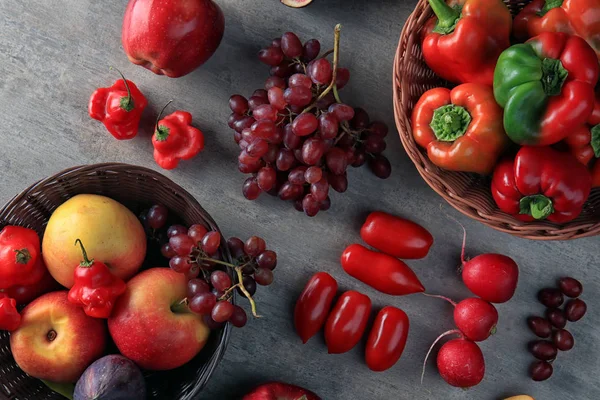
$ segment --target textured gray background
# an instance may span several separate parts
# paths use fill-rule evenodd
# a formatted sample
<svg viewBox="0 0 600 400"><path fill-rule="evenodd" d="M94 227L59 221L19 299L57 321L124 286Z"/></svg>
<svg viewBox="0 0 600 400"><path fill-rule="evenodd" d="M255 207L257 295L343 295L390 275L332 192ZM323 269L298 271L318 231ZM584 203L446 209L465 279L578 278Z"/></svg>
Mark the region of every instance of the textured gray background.
<svg viewBox="0 0 600 400"><path fill-rule="evenodd" d="M190 111L206 136L206 148L198 157L165 174L190 191L216 219L226 234L245 237L256 233L280 254L275 284L256 296L263 319L251 321L245 329L235 330L226 354L201 399L235 399L257 382L281 380L311 388L325 399L500 399L508 395L527 393L539 400L600 399L598 332L593 324L599 317L598 238L558 243L530 242L493 231L456 213L423 182L403 150L395 133L392 100L392 62L401 28L416 1L370 0L316 0L309 8L293 10L274 0L218 0L226 16L226 35L215 56L205 66L186 77L175 80L157 76L128 62L120 46L121 22L126 0L0 0L0 71L1 203L35 181L73 165L112 161L125 162L159 169L153 161L149 130L128 142L115 141L99 122L89 119L86 103L95 87L112 85L117 76L107 68L113 64L136 82L152 104L144 115L150 126L158 108L171 98L175 107ZM391 158L394 171L390 180L377 180L367 169L351 170L349 192L334 195L332 209L311 219L295 211L290 204L265 196L253 203L244 199L240 191L244 176L236 170L238 149L226 124L228 96L237 92L247 95L262 85L269 72L254 56L259 49L288 29L298 33L302 39L318 38L331 48L333 26L342 22L341 62L352 70L351 83L341 94L348 103L362 107L391 127L386 154ZM499 252L512 256L520 264L521 276L517 294L510 303L499 306L500 320L497 334L481 346L488 364L484 382L466 392L446 385L437 373L432 359L428 365L423 386L419 382L422 360L430 343L442 332L452 328L451 308L439 300L417 296L397 298L380 294L344 274L337 260L346 245L359 239L358 229L366 212L375 208L408 216L428 228L437 239L428 258L411 264L429 291L461 299L469 295L456 273L461 240L460 228L444 214L455 216L469 229L468 253ZM358 289L371 297L375 306L395 305L405 310L411 318L411 331L404 355L395 367L383 373L372 373L363 362L363 343L344 355L328 355L321 335L303 346L294 332L291 315L296 298L311 275L321 269L335 276L342 289ZM526 344L532 337L525 325L526 316L544 310L535 300L535 292L565 273L583 280L590 313L580 322L570 327L577 341L573 350L557 358L554 375L548 382L534 383L526 376L531 357L526 352Z"/></svg>

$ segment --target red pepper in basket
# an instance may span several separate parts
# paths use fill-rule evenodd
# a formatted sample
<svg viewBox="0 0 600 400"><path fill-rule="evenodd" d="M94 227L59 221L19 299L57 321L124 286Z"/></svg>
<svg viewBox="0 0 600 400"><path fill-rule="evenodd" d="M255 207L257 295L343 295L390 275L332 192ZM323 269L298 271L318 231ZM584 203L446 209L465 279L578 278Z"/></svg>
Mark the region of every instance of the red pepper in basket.
<svg viewBox="0 0 600 400"><path fill-rule="evenodd" d="M21 316L16 308L16 301L13 299L2 293L0 293L0 330L13 331L17 329L20 325L21 321Z"/></svg>
<svg viewBox="0 0 600 400"><path fill-rule="evenodd" d="M533 0L514 18L514 34L516 38L523 41L531 37L536 36L543 32L563 32L579 36L586 40L595 51L600 60L600 1L596 0Z"/></svg>
<svg viewBox="0 0 600 400"><path fill-rule="evenodd" d="M592 176L592 188L596 188L600 187L600 161L596 161L591 170Z"/></svg>
<svg viewBox="0 0 600 400"><path fill-rule="evenodd" d="M44 269L36 268L40 252L40 238L34 230L17 226L6 226L0 233L0 289L5 289L17 285L29 285L37 282L43 277Z"/></svg>
<svg viewBox="0 0 600 400"><path fill-rule="evenodd" d="M165 169L174 169L178 164L180 160L184 160L191 159L204 149L204 137L202 132L191 125L192 121L192 116L189 112L181 111L175 111L175 112L158 121L156 125L156 129L152 139L154 150L154 158L158 165ZM164 109L168 106L169 102L163 109L159 115L159 119Z"/></svg>
<svg viewBox="0 0 600 400"><path fill-rule="evenodd" d="M510 35L512 23L512 17L506 5L500 0L450 0L446 3L442 0L428 0L435 15L427 24L422 31L422 50L427 65L439 76L449 81L457 83L479 83L491 86L493 81L494 70L498 57L502 51L510 46Z"/></svg>
<svg viewBox="0 0 600 400"><path fill-rule="evenodd" d="M123 79L117 81L110 87L97 89L92 95L90 99L88 109L90 117L102 122L110 133L119 140L131 139L137 135L139 125L142 113L148 103L146 98L132 81L126 80L120 71L119 73Z"/></svg>
<svg viewBox="0 0 600 400"><path fill-rule="evenodd" d="M591 160L600 158L600 125L591 128L587 125L583 125L576 129L565 138L564 142L568 146L570 153L574 155L583 165L589 165Z"/></svg>
<svg viewBox="0 0 600 400"><path fill-rule="evenodd" d="M88 259L86 252L81 241L77 239L75 244L79 243L83 254L83 260L75 270L75 282L73 287L69 290L68 299L72 303L83 307L84 311L88 316L96 318L107 318L111 315L116 299L126 291L126 285L124 281L111 273L106 264Z"/></svg>
<svg viewBox="0 0 600 400"><path fill-rule="evenodd" d="M492 181L492 195L499 208L505 212L511 214L524 221L542 220L546 219L552 222L561 223L573 220L581 213L583 206L589 195L591 188L591 177L588 169L569 153L563 153L548 147L522 147L514 159L507 159L498 164L494 173Z"/></svg>

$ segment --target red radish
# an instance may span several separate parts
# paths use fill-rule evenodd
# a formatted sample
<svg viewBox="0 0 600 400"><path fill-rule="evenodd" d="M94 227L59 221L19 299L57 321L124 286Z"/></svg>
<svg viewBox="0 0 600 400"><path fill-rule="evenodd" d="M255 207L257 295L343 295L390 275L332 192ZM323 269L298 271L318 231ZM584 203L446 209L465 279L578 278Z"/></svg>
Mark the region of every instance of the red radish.
<svg viewBox="0 0 600 400"><path fill-rule="evenodd" d="M479 255L469 260L465 260L466 231L463 226L464 233L461 256L462 262L462 278L464 283L471 292L483 299L492 303L504 303L511 299L515 292L517 285L519 272L518 267L514 260L504 255L491 253Z"/></svg>
<svg viewBox="0 0 600 400"><path fill-rule="evenodd" d="M463 300L457 304L452 300L444 296L422 293L429 297L440 298L447 301L455 307L453 316L455 324L464 337L472 341L481 341L485 340L492 334L496 333L496 327L499 317L496 308L490 303L484 300L474 297ZM456 331L451 331L447 333L453 333Z"/></svg>
<svg viewBox="0 0 600 400"><path fill-rule="evenodd" d="M485 361L481 350L477 344L469 340L462 338L451 340L443 345L438 354L437 361L438 370L443 379L449 384L456 387L467 388L477 385L482 381L485 373Z"/></svg>
<svg viewBox="0 0 600 400"><path fill-rule="evenodd" d="M455 308L454 313L454 320L457 327L464 335L468 339L476 342L486 340L490 335L495 333L498 320L498 313L495 307L490 303L484 300L477 298L468 298L458 303Z"/></svg>

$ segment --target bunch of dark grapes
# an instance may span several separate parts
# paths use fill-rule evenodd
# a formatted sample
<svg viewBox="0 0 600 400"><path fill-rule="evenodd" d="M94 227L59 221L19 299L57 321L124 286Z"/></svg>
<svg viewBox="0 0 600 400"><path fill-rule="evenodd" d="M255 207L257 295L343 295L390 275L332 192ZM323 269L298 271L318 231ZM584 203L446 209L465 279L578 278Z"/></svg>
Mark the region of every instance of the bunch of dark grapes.
<svg viewBox="0 0 600 400"><path fill-rule="evenodd" d="M267 286L274 281L273 271L277 264L277 254L271 250L267 250L265 240L254 235L245 242L237 238L230 238L227 242L234 263L224 262L220 249L222 239L219 232L208 230L204 225L196 224L189 227L179 224L173 224L166 229L167 242L163 244L160 250L163 256L169 260L169 267L176 272L184 274L188 280L187 297L184 301L191 311L204 316L204 320L211 329L217 329L228 321L237 327L243 327L247 321L247 315L243 308L231 302L234 290L249 300L253 315L257 316L255 302L253 298L258 285ZM168 210L162 205L153 205L141 219L153 233L159 232L167 226Z"/></svg>
<svg viewBox="0 0 600 400"><path fill-rule="evenodd" d="M340 101L338 91L348 83L350 76L349 69L338 67L339 49L339 24L336 28L334 49L320 56L320 42L313 38L303 45L295 33L288 32L272 42L271 46L259 52L259 60L272 67L264 89L257 89L249 99L237 94L230 97L229 106L233 112L229 118L229 126L235 130L234 139L241 149L238 166L241 172L253 175L243 183L243 195L250 200L255 200L263 192L294 202L296 209L311 216L330 208L329 188L341 193L346 192L348 185L347 170L348 166L359 167L367 163L374 174L383 180L391 175L391 166L387 158L381 154L386 148L385 138L389 128L381 121L371 121L367 112L360 108L354 108ZM326 57L333 53L333 63Z"/></svg>

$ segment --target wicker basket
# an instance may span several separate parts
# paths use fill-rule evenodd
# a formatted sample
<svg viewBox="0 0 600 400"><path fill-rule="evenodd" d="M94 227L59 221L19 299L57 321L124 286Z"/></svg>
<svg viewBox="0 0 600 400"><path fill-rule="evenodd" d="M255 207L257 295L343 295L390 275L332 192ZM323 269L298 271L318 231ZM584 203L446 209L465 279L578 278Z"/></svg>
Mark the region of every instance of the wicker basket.
<svg viewBox="0 0 600 400"><path fill-rule="evenodd" d="M473 174L448 171L437 167L428 159L426 152L417 145L412 134L411 123L411 116L413 108L422 94L429 89L442 86L451 88L451 84L438 77L427 66L422 56L419 37L422 28L433 14L427 0L419 0L414 12L410 15L402 31L394 62L394 109L396 122L403 146L426 182L451 205L462 213L495 229L525 238L539 240L563 240L591 236L600 234L600 190L594 189L580 216L575 220L563 225L546 222L524 223L498 209L491 195L489 178L484 178ZM515 16L529 1L503 0Z"/></svg>
<svg viewBox="0 0 600 400"><path fill-rule="evenodd" d="M71 168L38 182L13 198L0 212L0 223L2 227L9 224L23 226L35 229L41 236L52 212L62 203L74 195L83 193L100 194L113 198L136 212L153 204L160 203L177 214L184 224L203 223L215 231L219 228L210 216L190 194L170 180L153 170L125 164L98 164ZM148 398L158 399L189 400L196 398L207 382L224 353L230 336L230 325L228 324L222 329L212 333L204 349L197 357L182 367L171 371L145 373L148 391ZM0 332L0 399L31 400L59 400L64 398L47 388L42 382L27 375L17 366L11 354L9 343L9 335L5 332ZM223 245L221 250L226 260L231 260L227 246Z"/></svg>

